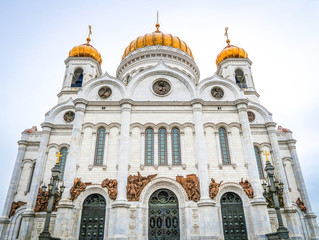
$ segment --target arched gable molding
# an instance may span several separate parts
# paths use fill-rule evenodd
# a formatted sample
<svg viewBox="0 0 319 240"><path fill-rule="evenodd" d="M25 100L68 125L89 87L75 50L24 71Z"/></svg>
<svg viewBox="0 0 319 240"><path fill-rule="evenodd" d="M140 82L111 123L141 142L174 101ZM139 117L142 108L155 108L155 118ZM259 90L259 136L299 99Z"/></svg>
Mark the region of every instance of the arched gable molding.
<svg viewBox="0 0 319 240"><path fill-rule="evenodd" d="M225 193L229 192L233 192L240 196L241 199L244 207L246 208L250 206L250 201L248 197L239 184L240 183L231 182L227 182L221 184L219 191L216 198L216 206L221 207L220 200L221 202L221 198Z"/></svg>
<svg viewBox="0 0 319 240"><path fill-rule="evenodd" d="M130 84L128 84L127 94L127 98L132 98L133 94L134 91L138 84L142 81L148 77L156 75L164 75L171 76L179 80L183 83L184 83L187 88L190 92L191 98L196 98L196 88L195 83L191 81L187 75L181 72L171 68L161 61L158 64L151 68L147 69L146 69L131 79Z"/></svg>
<svg viewBox="0 0 319 240"><path fill-rule="evenodd" d="M103 196L105 198L106 202L106 206L105 223L107 223L109 218L109 213L111 206L111 202L107 192L107 189L96 185L88 185L85 191L81 192L81 193L78 198L73 201L75 207L78 211L77 225L76 235L78 240L79 236L79 233L81 221L82 212L83 204L84 200L89 196L93 194L99 194ZM104 229L105 236L107 236L108 232L108 224L105 224Z"/></svg>
<svg viewBox="0 0 319 240"><path fill-rule="evenodd" d="M287 161L291 162L292 166L294 164L294 160L290 157L284 157L283 159L282 157L282 162L285 163Z"/></svg>
<svg viewBox="0 0 319 240"><path fill-rule="evenodd" d="M264 119L266 124L268 122L273 122L272 117L272 115L266 108L259 104L254 102L249 101L248 106L248 110L250 109L255 111L259 113Z"/></svg>
<svg viewBox="0 0 319 240"><path fill-rule="evenodd" d="M270 150L268 151L272 151L272 149L271 144L267 142L264 142L260 144L261 149L262 148L266 147Z"/></svg>
<svg viewBox="0 0 319 240"><path fill-rule="evenodd" d="M148 208L149 199L154 192L159 189L168 189L175 193L178 199L180 209L181 208L185 207L185 206L188 201L187 193L179 183L172 179L164 177L159 177L161 178L156 178L147 184L141 193L139 202L146 208Z"/></svg>
<svg viewBox="0 0 319 240"><path fill-rule="evenodd" d="M23 158L21 167L23 167L24 164L28 163L32 164L35 163L36 160L34 159L24 159Z"/></svg>
<svg viewBox="0 0 319 240"><path fill-rule="evenodd" d="M87 128L91 128L93 132L94 131L96 131L101 127L103 127L107 130L105 131L109 131L111 128L115 127L119 129L120 129L121 125L122 124L116 123L112 123L108 124L101 122L100 122L96 124L94 124L90 122L83 124L83 130Z"/></svg>
<svg viewBox="0 0 319 240"><path fill-rule="evenodd" d="M143 132L148 128L152 128L156 134L161 127L164 127L167 131L169 134L174 127L178 128L180 131L180 133L184 133L184 129L187 127L189 127L193 129L194 131L194 124L190 123L186 123L182 124L175 122L174 122L170 124L164 123L160 123L156 124L152 123L147 123L143 124L137 123L132 123L130 126L131 130L136 127L140 129L141 132Z"/></svg>
<svg viewBox="0 0 319 240"><path fill-rule="evenodd" d="M79 92L82 98L88 99L87 98L92 89L98 86L106 85L110 85L120 90L123 99L126 94L126 86L123 82L116 79L111 79L99 78L97 79L92 79L86 83L84 85L82 88L82 92Z"/></svg>
<svg viewBox="0 0 319 240"><path fill-rule="evenodd" d="M26 209L27 208L26 204L17 209L14 215L10 217L10 223L9 228L7 232L7 239L16 239L16 237L22 215Z"/></svg>
<svg viewBox="0 0 319 240"><path fill-rule="evenodd" d="M230 132L233 127L235 127L239 129L240 131L241 129L241 125L239 123L233 122L228 124L224 122L219 122L221 123L216 124L209 122L208 122L204 124L204 131L206 131L206 129L210 127L214 129L215 132L217 132L220 127L224 127L227 132Z"/></svg>
<svg viewBox="0 0 319 240"><path fill-rule="evenodd" d="M72 97L71 99L70 97L68 100L57 105L50 110L45 114L45 122L53 123L52 122L56 115L65 110L73 110L73 112L75 108Z"/></svg>
<svg viewBox="0 0 319 240"><path fill-rule="evenodd" d="M214 75L213 77L200 81L198 87L197 86L198 96L202 95L201 94L207 87L217 85L226 87L226 88L230 89L236 99L242 98L246 98L245 97L243 93L240 89L235 82L227 79L223 79Z"/></svg>

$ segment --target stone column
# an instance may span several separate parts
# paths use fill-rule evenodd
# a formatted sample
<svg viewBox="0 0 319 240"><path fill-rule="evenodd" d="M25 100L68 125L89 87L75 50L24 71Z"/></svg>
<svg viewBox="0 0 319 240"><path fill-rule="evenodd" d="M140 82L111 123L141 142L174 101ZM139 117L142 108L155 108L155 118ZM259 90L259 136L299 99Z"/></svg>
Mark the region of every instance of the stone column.
<svg viewBox="0 0 319 240"><path fill-rule="evenodd" d="M220 146L219 132L217 128L217 131L213 132L215 133L216 146L218 158L218 165L220 169L224 166L223 165Z"/></svg>
<svg viewBox="0 0 319 240"><path fill-rule="evenodd" d="M122 114L121 119L120 145L118 163L118 175L117 179L118 183L117 190L118 192L116 201L112 205L111 214L113 217L112 224L112 228L110 228L109 234L111 240L117 239L122 240L127 239L129 222L129 216L128 209L130 205L127 201L126 190L128 174L128 165L130 157L130 123L132 103L128 100L121 100L121 110Z"/></svg>
<svg viewBox="0 0 319 240"><path fill-rule="evenodd" d="M288 144L291 156L294 162L293 167L296 180L299 192L300 192L302 200L305 204L307 208L307 212L305 216L306 222L308 226L310 236L308 236L312 239L319 239L319 234L318 225L316 220L317 216L313 213L311 205L306 188L303 176L301 169L299 160L298 155L296 149L296 141L297 140L293 139L291 132L289 135Z"/></svg>
<svg viewBox="0 0 319 240"><path fill-rule="evenodd" d="M33 228L34 211L33 210L36 204L37 195L42 181L46 160L47 152L47 148L49 141L51 130L53 126L50 122L41 124L42 128L42 132L40 144L35 167L34 174L30 191L28 197L27 207L23 215L23 221L20 230L20 239L30 239Z"/></svg>
<svg viewBox="0 0 319 240"><path fill-rule="evenodd" d="M254 221L252 222L255 236L252 238L257 239L266 239L265 234L270 233L271 231L267 205L262 193L263 192L259 176L253 145L251 134L250 126L247 113L247 107L248 101L245 99L239 99L236 103L243 135L242 139L243 143L244 156L247 163L247 168L249 177L249 181L254 189L254 198L250 202L252 206L251 211L251 217Z"/></svg>
<svg viewBox="0 0 319 240"><path fill-rule="evenodd" d="M109 131L109 129L107 129L105 133L105 140L104 151L103 162L102 164L103 170L106 170L107 166L107 161L108 147Z"/></svg>
<svg viewBox="0 0 319 240"><path fill-rule="evenodd" d="M199 211L199 231L201 236L205 239L219 239L219 231L221 226L215 222L210 219L218 219L218 209L215 205L215 202L210 199L209 194L209 182L207 159L207 148L203 125L202 106L202 101L196 99L192 101L193 112L193 116L195 128L195 150L198 166L198 172L200 187L200 191L201 197L198 203Z"/></svg>
<svg viewBox="0 0 319 240"><path fill-rule="evenodd" d="M79 160L81 141L82 126L87 102L85 99L74 99L75 109L75 116L73 122L73 126L71 136L70 147L68 155L66 160L65 167L65 172L63 180L64 181L65 189L63 193L62 198L59 203L58 208L56 219L57 224L55 224L54 233L54 237L67 238L71 236L76 236L77 227L73 227L77 225L77 219L69 217L77 214L74 208L73 202L71 199L70 189L72 188L76 174L77 164Z"/></svg>
<svg viewBox="0 0 319 240"><path fill-rule="evenodd" d="M140 163L140 167L143 171L144 168L145 162L145 132L141 132L141 156Z"/></svg>
<svg viewBox="0 0 319 240"><path fill-rule="evenodd" d="M159 163L159 152L158 145L159 147L158 140L158 130L155 132L154 130L154 168L157 169L158 169Z"/></svg>

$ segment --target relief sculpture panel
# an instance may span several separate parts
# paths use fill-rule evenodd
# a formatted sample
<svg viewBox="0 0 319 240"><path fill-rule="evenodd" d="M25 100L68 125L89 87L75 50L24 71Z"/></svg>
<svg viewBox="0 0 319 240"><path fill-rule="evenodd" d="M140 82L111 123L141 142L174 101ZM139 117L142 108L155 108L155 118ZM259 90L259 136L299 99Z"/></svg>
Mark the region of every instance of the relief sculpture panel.
<svg viewBox="0 0 319 240"><path fill-rule="evenodd" d="M139 198L141 193L144 188L151 180L157 176L157 174L146 176L148 177L143 177L138 171L138 176L131 175L128 177L127 186L127 197L128 201L139 201Z"/></svg>
<svg viewBox="0 0 319 240"><path fill-rule="evenodd" d="M199 182L198 177L194 174L189 174L191 175L187 175L185 179L183 176L178 176L176 177L176 181L182 185L186 192L189 200L194 200L192 201L196 202L200 200L200 193Z"/></svg>

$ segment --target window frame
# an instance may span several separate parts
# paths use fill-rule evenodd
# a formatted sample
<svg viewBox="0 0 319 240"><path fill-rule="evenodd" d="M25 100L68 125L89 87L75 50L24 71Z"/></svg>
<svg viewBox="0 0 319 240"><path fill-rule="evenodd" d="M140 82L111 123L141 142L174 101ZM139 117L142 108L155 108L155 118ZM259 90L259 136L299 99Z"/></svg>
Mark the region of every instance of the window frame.
<svg viewBox="0 0 319 240"><path fill-rule="evenodd" d="M144 150L145 148L144 157L144 165L147 166L154 166L154 131L151 127L145 129L145 140L144 145L145 143Z"/></svg>
<svg viewBox="0 0 319 240"><path fill-rule="evenodd" d="M182 164L181 153L181 136L180 129L176 127L173 127L171 131L171 141L172 161L172 165L180 165ZM174 139L174 131L177 130L176 135L176 139Z"/></svg>
<svg viewBox="0 0 319 240"><path fill-rule="evenodd" d="M226 128L222 127L220 127L221 128L218 128L219 138L220 148L220 152L223 166L224 165L231 165L231 159L229 145L228 136ZM223 133L220 131L224 131ZM222 139L223 138L225 139Z"/></svg>

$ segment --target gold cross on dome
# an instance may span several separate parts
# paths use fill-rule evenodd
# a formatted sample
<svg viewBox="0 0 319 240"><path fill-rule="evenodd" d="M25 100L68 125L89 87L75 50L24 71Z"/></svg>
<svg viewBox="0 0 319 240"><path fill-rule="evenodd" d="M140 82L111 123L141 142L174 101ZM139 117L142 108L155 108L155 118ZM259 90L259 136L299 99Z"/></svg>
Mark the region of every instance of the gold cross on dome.
<svg viewBox="0 0 319 240"><path fill-rule="evenodd" d="M89 32L88 36L89 38L92 33L91 26L91 25L87 26L89 27Z"/></svg>
<svg viewBox="0 0 319 240"><path fill-rule="evenodd" d="M266 156L266 161L269 162L269 160L268 156L270 155L267 151L266 149L265 153L262 154Z"/></svg>
<svg viewBox="0 0 319 240"><path fill-rule="evenodd" d="M56 154L57 159L56 163L59 164L60 160L60 157L64 156L59 152L58 152L57 156Z"/></svg>
<svg viewBox="0 0 319 240"><path fill-rule="evenodd" d="M227 38L228 40L228 27L225 27L225 35Z"/></svg>

